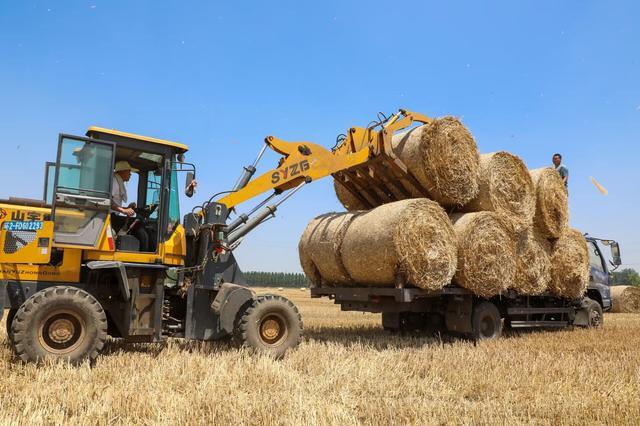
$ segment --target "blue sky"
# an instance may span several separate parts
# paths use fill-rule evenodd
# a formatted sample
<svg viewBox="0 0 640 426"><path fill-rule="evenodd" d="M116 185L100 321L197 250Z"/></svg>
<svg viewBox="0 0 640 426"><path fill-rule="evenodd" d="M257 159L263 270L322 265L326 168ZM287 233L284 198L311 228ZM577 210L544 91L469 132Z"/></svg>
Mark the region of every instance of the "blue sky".
<svg viewBox="0 0 640 426"><path fill-rule="evenodd" d="M0 119L3 153L0 196L42 197L44 161L54 160L58 132L82 134L90 124L184 142L191 147L189 158L198 164L199 191L192 201L183 200L183 209L233 185L243 165L252 161L267 134L289 140L308 140L331 147L337 135L353 125L366 125L378 111L391 112L401 107L433 116L459 115L474 135L482 153L505 149L521 156L531 169L548 164L553 153L561 151L570 170L571 225L591 234L621 241L625 265L640 269L640 230L637 225L640 186L638 161L640 132L640 2L630 1L487 1L417 2L335 1L307 2L21 1L0 0ZM243 269L299 271L296 243L307 222L317 214L340 209L328 178L309 186L285 204L277 218L248 236L237 252ZM610 191L608 196L601 195L589 181L591 175ZM274 166L276 154L265 157L263 168Z"/></svg>

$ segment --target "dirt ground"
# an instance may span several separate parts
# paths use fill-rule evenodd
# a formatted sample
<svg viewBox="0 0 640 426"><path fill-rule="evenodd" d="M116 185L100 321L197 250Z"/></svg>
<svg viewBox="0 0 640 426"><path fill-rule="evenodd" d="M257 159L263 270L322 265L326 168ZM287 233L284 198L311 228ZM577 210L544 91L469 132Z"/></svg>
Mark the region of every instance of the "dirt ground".
<svg viewBox="0 0 640 426"><path fill-rule="evenodd" d="M382 331L379 315L342 312L327 299L310 299L307 290L268 291L291 297L300 308L305 322L305 339L299 348L280 361L238 349L226 343L195 343L175 339L161 345L126 345L113 339L93 368L58 365L34 366L15 361L6 342L4 320L0 325L0 423L40 424L45 423L111 424L187 423L194 424L467 424L583 424L587 422L637 424L640 414L640 314L606 314L604 329L520 333L475 345L469 341L419 336L401 336Z"/></svg>

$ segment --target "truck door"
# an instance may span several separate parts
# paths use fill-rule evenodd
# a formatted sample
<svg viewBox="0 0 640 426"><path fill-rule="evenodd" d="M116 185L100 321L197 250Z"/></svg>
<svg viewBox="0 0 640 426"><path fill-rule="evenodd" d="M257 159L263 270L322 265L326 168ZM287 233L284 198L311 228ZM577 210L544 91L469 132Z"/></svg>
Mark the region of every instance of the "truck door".
<svg viewBox="0 0 640 426"><path fill-rule="evenodd" d="M588 242L590 258L590 285L599 284L609 286L609 279L604 260L596 243L592 241Z"/></svg>
<svg viewBox="0 0 640 426"><path fill-rule="evenodd" d="M115 152L115 144L76 136L60 135L55 172L53 195L54 244L58 246L82 248L96 248L106 222L111 207L111 190Z"/></svg>

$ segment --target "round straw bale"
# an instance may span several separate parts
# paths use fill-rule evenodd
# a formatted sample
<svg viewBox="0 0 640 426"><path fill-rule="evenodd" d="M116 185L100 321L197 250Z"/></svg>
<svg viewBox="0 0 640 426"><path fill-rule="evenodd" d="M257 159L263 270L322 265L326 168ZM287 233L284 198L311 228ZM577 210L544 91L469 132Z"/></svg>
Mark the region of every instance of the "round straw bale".
<svg viewBox="0 0 640 426"><path fill-rule="evenodd" d="M535 187L536 195L536 209L534 219L534 223L538 228L544 237L552 239L559 238L563 231L567 227L569 212L567 190L559 174L553 168L538 168L530 171L531 176Z"/></svg>
<svg viewBox="0 0 640 426"><path fill-rule="evenodd" d="M367 208L361 201L342 185L334 179L334 190L339 201L348 211L359 210L367 210Z"/></svg>
<svg viewBox="0 0 640 426"><path fill-rule="evenodd" d="M342 261L350 277L360 285L383 286L393 286L399 282L425 289L436 290L449 283L456 269L456 256L455 235L451 225L444 211L436 202L426 199L409 199L386 204L354 217L347 230L341 247Z"/></svg>
<svg viewBox="0 0 640 426"><path fill-rule="evenodd" d="M465 206L463 210L468 212L481 211L494 211L503 215L513 223L513 232L520 232L526 229L532 223L535 212L536 202L533 181L525 164L520 158L505 151L483 154L480 157L479 189L478 196Z"/></svg>
<svg viewBox="0 0 640 426"><path fill-rule="evenodd" d="M429 193L430 198L445 206L462 206L476 197L478 192L479 152L473 136L457 118L448 116L436 119L429 123L413 129L408 132L394 136L393 141L393 148L395 153L405 164L408 168Z"/></svg>
<svg viewBox="0 0 640 426"><path fill-rule="evenodd" d="M618 285L618 286L611 286L612 308L611 312L620 313L640 313L640 287L636 286L624 286Z"/></svg>
<svg viewBox="0 0 640 426"><path fill-rule="evenodd" d="M457 119L453 117L443 117L421 126L416 127L406 132L397 134L392 137L392 148L396 156L406 165L408 169L421 184L427 192L426 196L447 207L454 206L459 207L467 203L477 196L478 190L479 154L475 140L463 124ZM349 211L351 205L362 207L353 201L353 196L345 188L340 188L341 193L336 189L338 198ZM411 197L422 197L419 193L412 191Z"/></svg>
<svg viewBox="0 0 640 426"><path fill-rule="evenodd" d="M516 242L509 230L508 221L495 212L474 212L476 213L454 214L450 215L457 238L458 250L458 268L454 278L454 282L480 296L489 297L500 294L514 282L516 270Z"/></svg>
<svg viewBox="0 0 640 426"><path fill-rule="evenodd" d="M583 295L587 287L589 278L589 256L587 243L582 233L574 229L567 228L555 242L553 246L553 250L551 259L552 269L551 273L552 277L549 288L550 292L560 297L571 298L577 298Z"/></svg>
<svg viewBox="0 0 640 426"><path fill-rule="evenodd" d="M299 253L302 269L314 286L347 285L352 282L341 261L340 251L344 235L355 213L329 213L317 217L310 222L303 233L299 243Z"/></svg>
<svg viewBox="0 0 640 426"><path fill-rule="evenodd" d="M521 294L528 295L537 295L543 293L547 288L551 280L551 262L549 254L551 251L551 244L534 230L532 226L518 235L517 248L516 273L514 283L512 288Z"/></svg>

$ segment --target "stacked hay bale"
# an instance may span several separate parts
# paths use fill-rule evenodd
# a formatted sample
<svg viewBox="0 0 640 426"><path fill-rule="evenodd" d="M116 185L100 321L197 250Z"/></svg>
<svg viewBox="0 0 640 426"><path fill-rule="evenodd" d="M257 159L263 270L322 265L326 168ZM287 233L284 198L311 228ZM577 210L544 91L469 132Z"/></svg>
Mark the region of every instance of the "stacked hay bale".
<svg viewBox="0 0 640 426"><path fill-rule="evenodd" d="M580 233L567 227L568 213L567 193L562 180L554 169L549 168L529 170L520 158L505 151L480 155L474 139L461 122L453 117L445 117L392 137L392 147L396 155L424 188L427 194L411 194L412 198L377 206L367 212L361 200L338 182L334 182L335 194L348 212L325 214L311 221L300 240L299 249L302 267L314 286L414 286L435 291L452 282L482 297L492 297L510 289L526 295L537 295L547 291L557 296L569 298L579 297L587 287L589 259L586 240Z"/></svg>
<svg viewBox="0 0 640 426"><path fill-rule="evenodd" d="M303 269L313 286L350 286L355 285L394 286L400 281L407 282L424 289L437 290L449 283L456 269L457 264L455 234L446 214L438 204L428 199L409 199L387 204L367 212L330 213L314 219L305 230L299 244L299 252Z"/></svg>

